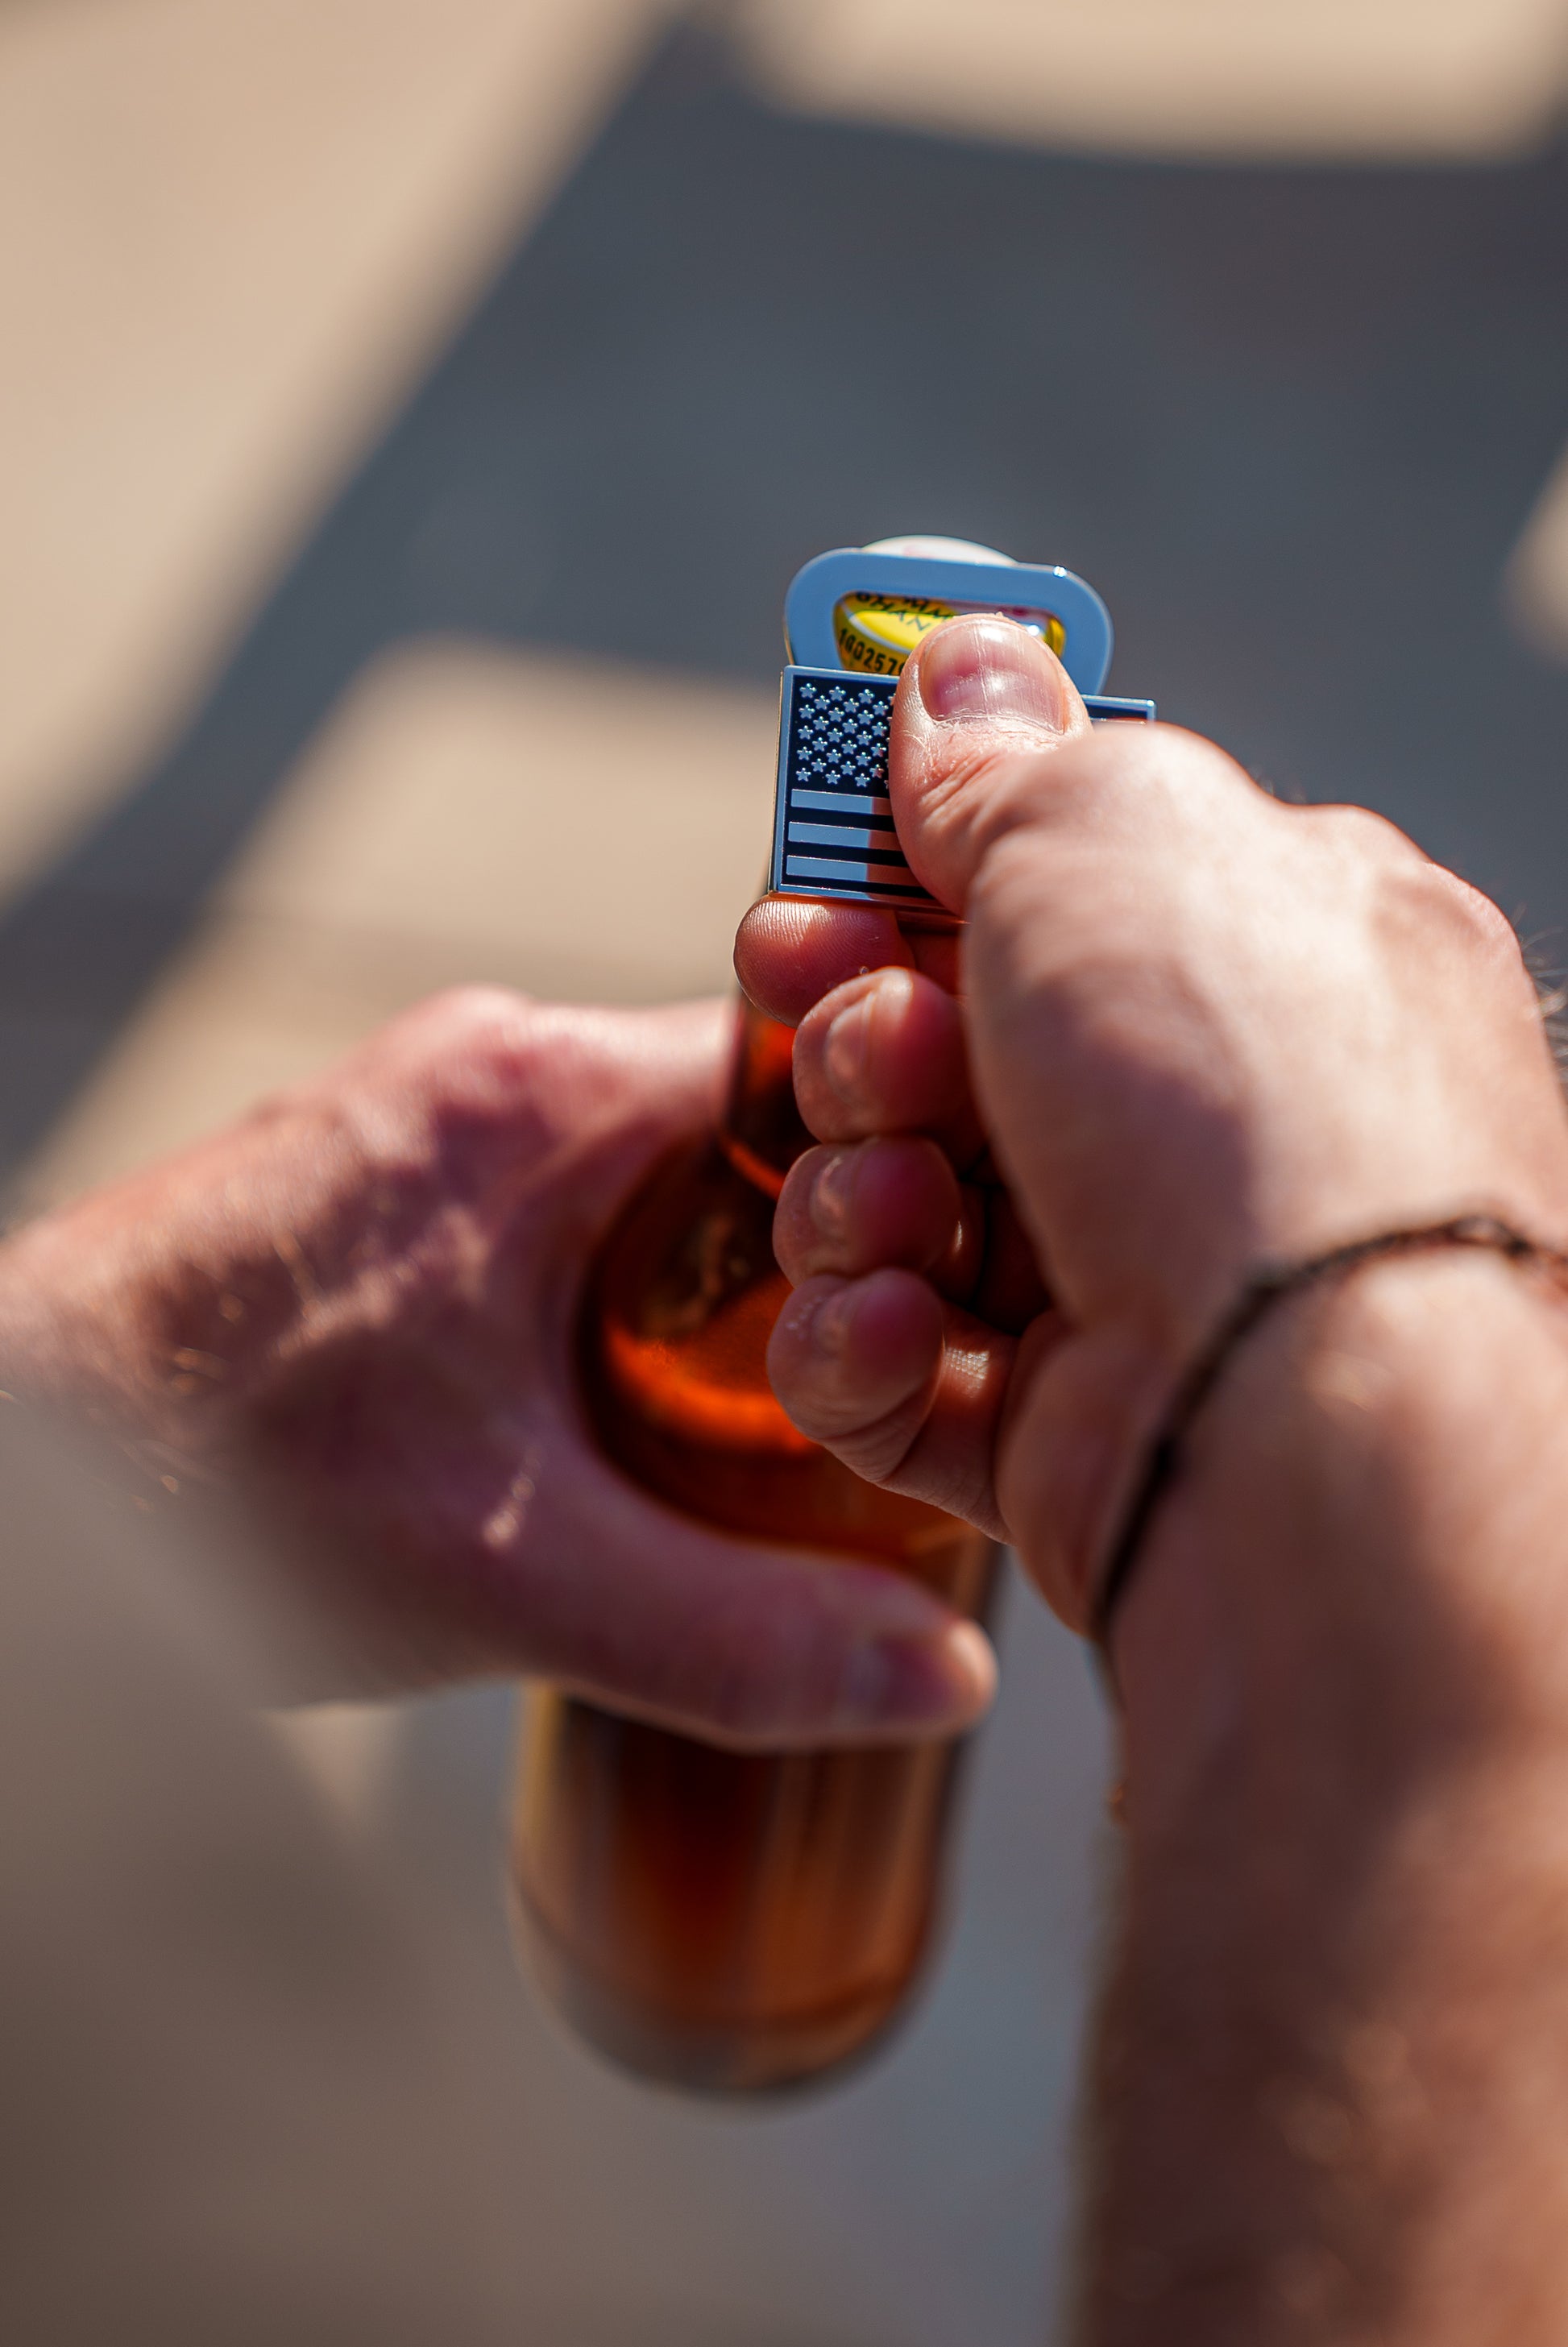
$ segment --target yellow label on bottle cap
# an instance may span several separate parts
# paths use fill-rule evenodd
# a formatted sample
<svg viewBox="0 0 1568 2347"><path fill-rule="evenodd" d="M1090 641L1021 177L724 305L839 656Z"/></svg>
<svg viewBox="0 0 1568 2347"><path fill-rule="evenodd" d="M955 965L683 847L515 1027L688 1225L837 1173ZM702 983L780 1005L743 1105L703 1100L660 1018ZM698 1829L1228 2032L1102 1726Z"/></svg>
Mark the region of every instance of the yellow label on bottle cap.
<svg viewBox="0 0 1568 2347"><path fill-rule="evenodd" d="M926 633L966 608L987 609L929 600L862 592L845 596L834 609L835 640L841 665L847 670L879 675L897 675ZM1044 641L1059 657L1065 644L1065 630L1054 614L1020 610L1005 613Z"/></svg>
<svg viewBox="0 0 1568 2347"><path fill-rule="evenodd" d="M894 597L871 593L855 593L841 599L834 612L835 639L843 667L872 674L897 674L925 634L956 612L956 605L925 599Z"/></svg>

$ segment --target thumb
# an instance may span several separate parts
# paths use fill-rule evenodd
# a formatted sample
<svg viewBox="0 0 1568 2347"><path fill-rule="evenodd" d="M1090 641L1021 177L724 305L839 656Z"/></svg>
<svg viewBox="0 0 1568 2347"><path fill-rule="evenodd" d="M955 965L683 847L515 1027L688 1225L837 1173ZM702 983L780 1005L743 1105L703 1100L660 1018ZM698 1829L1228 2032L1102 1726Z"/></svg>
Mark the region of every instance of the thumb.
<svg viewBox="0 0 1568 2347"><path fill-rule="evenodd" d="M980 857L994 839L1040 811L1040 755L1092 731L1083 702L1061 664L1036 637L999 614L956 616L931 631L907 663L895 698L888 743L888 792L900 845L916 876L948 909L963 914ZM871 969L914 963L952 990L954 969L950 938L905 935L894 912L884 907L776 896L764 897L743 918L736 939L735 968L747 997L770 1015L793 1026L837 985Z"/></svg>
<svg viewBox="0 0 1568 2347"><path fill-rule="evenodd" d="M1014 826L1024 812L1016 783L1038 789L1037 754L1091 731L1084 702L1061 663L1036 636L1001 615L964 615L945 622L926 638L905 667L894 707L888 749L889 794L900 844L917 879L950 910L962 914L980 857L995 838Z"/></svg>

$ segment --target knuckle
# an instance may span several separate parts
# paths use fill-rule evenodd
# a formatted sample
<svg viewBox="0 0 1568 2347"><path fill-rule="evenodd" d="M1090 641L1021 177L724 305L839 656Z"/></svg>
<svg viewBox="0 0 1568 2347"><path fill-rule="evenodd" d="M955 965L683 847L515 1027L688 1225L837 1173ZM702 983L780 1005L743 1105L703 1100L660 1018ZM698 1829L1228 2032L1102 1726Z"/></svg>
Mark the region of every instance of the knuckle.
<svg viewBox="0 0 1568 2347"><path fill-rule="evenodd" d="M893 1490L900 1490L903 1472L924 1416L905 1403L872 1424L840 1435L831 1446L843 1462L867 1483Z"/></svg>
<svg viewBox="0 0 1568 2347"><path fill-rule="evenodd" d="M452 987L431 996L395 1020L372 1040L374 1047L392 1053L412 1068L428 1065L483 1072L512 1069L536 1042L540 1008L531 999L501 987L477 983Z"/></svg>
<svg viewBox="0 0 1568 2347"><path fill-rule="evenodd" d="M509 1103L534 1068L541 1040L541 1010L530 999L500 987L475 984L449 989L431 1004L432 1026L425 1041L431 1057L462 1080L464 1090L472 1089L479 1098Z"/></svg>
<svg viewBox="0 0 1568 2347"><path fill-rule="evenodd" d="M1153 822L1180 834L1210 831L1217 820L1234 823L1246 813L1266 815L1276 803L1228 752L1202 735L1172 724L1104 726L1073 750L1072 769L1083 777L1085 800L1090 809L1135 823L1141 834Z"/></svg>
<svg viewBox="0 0 1568 2347"><path fill-rule="evenodd" d="M1094 789L1098 796L1120 785L1140 827L1157 813L1159 820L1184 831L1210 828L1216 820L1216 806L1225 809L1224 820L1235 821L1238 810L1265 814L1275 805L1268 794L1229 753L1206 737L1175 725L1157 724L1102 728L1078 755L1086 762L1092 760Z"/></svg>
<svg viewBox="0 0 1568 2347"><path fill-rule="evenodd" d="M432 1025L443 1042L479 1050L489 1048L512 1049L531 1025L534 1007L528 998L499 986L477 983L450 988L433 999L426 1008Z"/></svg>
<svg viewBox="0 0 1568 2347"><path fill-rule="evenodd" d="M1409 858L1388 863L1378 876L1378 908L1382 927L1412 942L1499 979L1516 977L1522 985L1529 985L1518 937L1512 923L1492 900L1449 870L1416 853Z"/></svg>
<svg viewBox="0 0 1568 2347"><path fill-rule="evenodd" d="M944 745L944 754L926 774L918 795L922 817L938 821L953 813L987 812L1001 796L1038 790L1046 784L1056 747L1039 747L1021 753L1014 743L961 737Z"/></svg>
<svg viewBox="0 0 1568 2347"><path fill-rule="evenodd" d="M1291 821L1306 821L1333 853L1355 864L1378 866L1429 867L1431 860L1394 822L1373 810L1358 805L1337 805L1287 810Z"/></svg>
<svg viewBox="0 0 1568 2347"><path fill-rule="evenodd" d="M1492 899L1428 855L1398 826L1371 809L1346 806L1308 811L1321 838L1327 843L1338 878L1348 877L1366 907L1371 926L1388 950L1433 969L1462 969L1471 979L1535 995L1514 926Z"/></svg>
<svg viewBox="0 0 1568 2347"><path fill-rule="evenodd" d="M1440 866L1429 866L1435 906L1449 928L1505 966L1523 966L1518 936L1512 922L1496 903L1484 893Z"/></svg>
<svg viewBox="0 0 1568 2347"><path fill-rule="evenodd" d="M912 807L922 865L946 879L954 905L960 906L996 844L1012 831L1047 821L1058 790L1067 743L1021 751L1015 743L954 744L921 779ZM908 802L894 793L902 827Z"/></svg>
<svg viewBox="0 0 1568 2347"><path fill-rule="evenodd" d="M773 1229L774 1254L781 1270L795 1287L817 1267L818 1237L814 1209L814 1193L817 1166L834 1153L815 1147L805 1152L788 1173L775 1207Z"/></svg>

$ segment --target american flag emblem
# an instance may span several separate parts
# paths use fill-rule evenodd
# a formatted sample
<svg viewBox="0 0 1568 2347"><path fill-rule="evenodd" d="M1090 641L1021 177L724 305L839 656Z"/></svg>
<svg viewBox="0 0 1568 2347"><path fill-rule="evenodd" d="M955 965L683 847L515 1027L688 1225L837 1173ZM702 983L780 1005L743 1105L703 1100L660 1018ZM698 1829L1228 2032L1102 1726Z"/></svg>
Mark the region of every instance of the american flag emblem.
<svg viewBox="0 0 1568 2347"><path fill-rule="evenodd" d="M889 717L899 680L837 670L790 666L784 671L774 845L768 887L775 893L840 897L948 914L914 877L898 843L886 787ZM1085 703L1094 722L1153 720L1155 706L1148 701L1092 696Z"/></svg>
<svg viewBox="0 0 1568 2347"><path fill-rule="evenodd" d="M888 727L898 679L833 670L790 667L784 671L777 813L771 886L776 892L930 907L937 901L915 880L898 844L886 790Z"/></svg>

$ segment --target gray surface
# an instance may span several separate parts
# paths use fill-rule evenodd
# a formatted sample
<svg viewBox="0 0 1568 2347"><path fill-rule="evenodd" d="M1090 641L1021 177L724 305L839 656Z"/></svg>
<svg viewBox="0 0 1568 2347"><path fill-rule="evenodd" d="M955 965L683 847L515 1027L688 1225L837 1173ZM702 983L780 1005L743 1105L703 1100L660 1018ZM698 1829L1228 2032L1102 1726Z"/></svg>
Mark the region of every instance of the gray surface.
<svg viewBox="0 0 1568 2347"><path fill-rule="evenodd" d="M1155 696L1164 716L1211 730L1286 793L1377 804L1486 887L1553 952L1568 893L1568 801L1561 786L1568 684L1510 636L1497 601L1499 569L1560 443L1568 409L1568 166L1561 154L1503 169L1206 169L1058 159L777 117L736 87L721 44L676 35L280 586L188 736L97 830L0 922L0 1150L14 1159L47 1124L123 1021L336 693L381 644L430 630L581 647L753 679L777 673L781 593L798 563L823 547L912 529L963 534L1081 570L1112 603L1120 641L1112 684Z"/></svg>
<svg viewBox="0 0 1568 2347"><path fill-rule="evenodd" d="M540 2347L1040 2347L1061 2270L1082 1996L1110 1851L1102 1713L1083 1650L1016 1583L1003 1610L1003 1696L975 1754L958 1827L951 1926L913 2021L865 2070L812 2097L736 2116L626 2084L516 1995L496 1880L495 1790L509 1771L512 1705L502 1690L450 1697L414 1712L386 1817L426 1905L445 1905L467 1944L473 2011L492 2014L500 2099L517 2130L518 2226L514 2282L520 2308L541 2310Z"/></svg>

